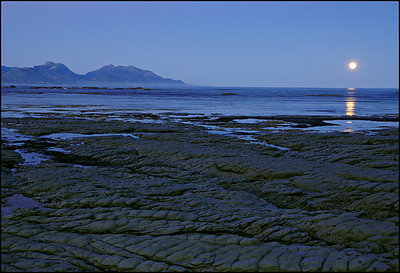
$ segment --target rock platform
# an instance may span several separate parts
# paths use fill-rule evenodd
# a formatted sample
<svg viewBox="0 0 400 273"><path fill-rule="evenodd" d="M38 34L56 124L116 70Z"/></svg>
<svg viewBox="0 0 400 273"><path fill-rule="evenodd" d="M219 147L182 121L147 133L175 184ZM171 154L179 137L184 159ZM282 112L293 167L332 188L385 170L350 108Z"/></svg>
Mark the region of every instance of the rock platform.
<svg viewBox="0 0 400 273"><path fill-rule="evenodd" d="M33 199L40 205L15 208L1 219L1 270L5 272L20 271L54 271L58 272L105 271L165 271L170 272L201 271L263 272L290 271L350 271L354 272L377 271L399 271L399 166L398 129L379 130L373 135L353 133L267 132L256 139L276 146L290 148L286 150L250 143L242 139L209 133L202 127L179 123L139 123L71 118L4 118L1 125L33 138L18 144L2 140L2 186L1 193L2 207L11 206L7 201L18 195ZM23 165L24 160L16 150L24 150L45 155L50 158L37 164ZM56 139L45 136L63 134L97 134L97 136ZM131 134L139 138L122 135Z"/></svg>

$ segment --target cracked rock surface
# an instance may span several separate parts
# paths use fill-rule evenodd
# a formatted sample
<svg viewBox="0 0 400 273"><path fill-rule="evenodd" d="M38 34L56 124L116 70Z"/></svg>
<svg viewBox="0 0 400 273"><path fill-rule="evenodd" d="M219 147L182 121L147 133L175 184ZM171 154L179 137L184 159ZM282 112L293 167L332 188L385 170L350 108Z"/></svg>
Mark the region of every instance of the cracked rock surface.
<svg viewBox="0 0 400 273"><path fill-rule="evenodd" d="M158 124L97 121L71 118L4 118L1 125L33 138L21 146L2 140L2 206L7 206L7 199L17 194L34 199L40 206L17 208L9 215L2 215L1 236L1 271L8 271L261 271L399 271L399 237L398 130L387 129L378 131L376 135L297 132L266 133L257 137L261 141L291 149L286 151L249 143L233 137L210 134L203 128L191 125L175 123ZM23 160L15 149L22 149L47 155L51 158L36 165L22 165ZM45 137L55 133L95 134L106 133L128 133L140 137L135 138L119 135L85 137L57 140ZM60 149L47 150L48 146Z"/></svg>

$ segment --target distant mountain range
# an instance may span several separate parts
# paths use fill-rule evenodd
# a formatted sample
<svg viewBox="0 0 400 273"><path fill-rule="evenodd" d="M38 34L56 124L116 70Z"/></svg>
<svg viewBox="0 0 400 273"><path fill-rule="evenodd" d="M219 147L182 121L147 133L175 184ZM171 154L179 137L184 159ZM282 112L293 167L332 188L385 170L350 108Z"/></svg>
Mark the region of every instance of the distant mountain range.
<svg viewBox="0 0 400 273"><path fill-rule="evenodd" d="M103 84L110 85L122 84L125 85L129 84L134 85L184 85L185 83L179 80L175 80L161 77L150 71L137 68L133 66L121 66L107 65L97 70L89 72L84 75L77 74L71 71L68 67L61 63L47 62L44 64L32 67L25 67L25 68L1 66L1 83L14 84L63 84L86 85L90 84L95 85Z"/></svg>

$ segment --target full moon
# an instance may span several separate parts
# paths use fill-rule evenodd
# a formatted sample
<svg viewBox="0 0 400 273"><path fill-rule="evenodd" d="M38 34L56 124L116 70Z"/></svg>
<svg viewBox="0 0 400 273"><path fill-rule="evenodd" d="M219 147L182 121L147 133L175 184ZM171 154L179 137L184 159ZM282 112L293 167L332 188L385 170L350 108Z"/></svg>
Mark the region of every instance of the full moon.
<svg viewBox="0 0 400 273"><path fill-rule="evenodd" d="M357 63L355 62L350 62L348 65L349 69L354 70L357 68Z"/></svg>

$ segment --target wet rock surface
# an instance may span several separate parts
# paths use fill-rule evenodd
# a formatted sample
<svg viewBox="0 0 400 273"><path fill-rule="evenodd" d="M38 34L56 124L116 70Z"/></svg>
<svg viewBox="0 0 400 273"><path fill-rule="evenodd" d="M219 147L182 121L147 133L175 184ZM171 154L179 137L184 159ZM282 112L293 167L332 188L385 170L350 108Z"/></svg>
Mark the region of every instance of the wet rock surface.
<svg viewBox="0 0 400 273"><path fill-rule="evenodd" d="M8 207L7 199L17 194L35 200L40 206L18 208L8 215L2 215L2 242L1 271L275 271L395 271L399 269L399 238L398 129L380 130L374 135L338 133L282 132L266 132L255 137L260 141L291 149L285 150L250 143L238 138L208 133L205 128L181 123L135 123L67 118L4 118L1 125L33 138L21 145L2 140L2 206ZM24 160L17 152L20 148L45 155L51 158L36 165L23 165ZM117 135L82 137L58 140L45 137L55 133L96 134L131 133L139 138Z"/></svg>

